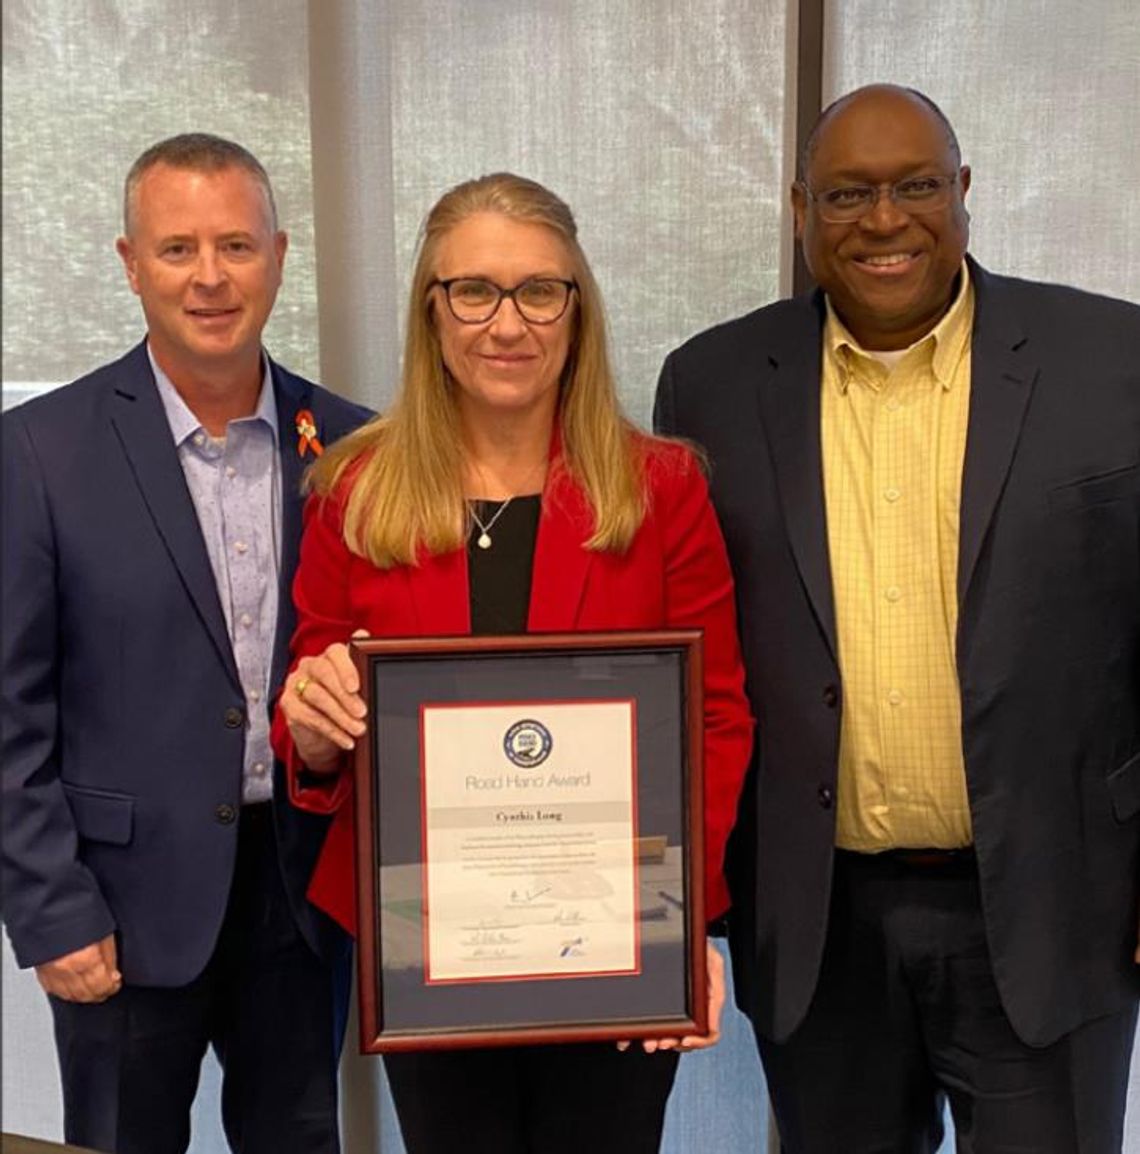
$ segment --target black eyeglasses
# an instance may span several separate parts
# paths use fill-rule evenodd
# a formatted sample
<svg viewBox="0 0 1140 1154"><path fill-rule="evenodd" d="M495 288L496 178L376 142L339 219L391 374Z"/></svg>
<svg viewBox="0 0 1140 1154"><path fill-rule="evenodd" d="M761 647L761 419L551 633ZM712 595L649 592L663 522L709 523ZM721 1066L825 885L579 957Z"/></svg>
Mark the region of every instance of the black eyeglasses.
<svg viewBox="0 0 1140 1154"><path fill-rule="evenodd" d="M952 188L959 178L956 173L948 176L939 174L912 176L895 182L878 185L845 185L814 192L803 182L798 183L807 198L816 204L820 217L828 223L851 223L872 212L884 192L896 207L911 216L938 211L950 203Z"/></svg>
<svg viewBox="0 0 1140 1154"><path fill-rule="evenodd" d="M496 314L504 298L512 299L520 315L529 323L541 325L551 324L559 320L567 310L572 293L577 287L574 281L555 278L537 277L528 279L509 289L483 278L458 278L431 281L432 286L439 285L444 291L449 309L457 321L468 324L486 323Z"/></svg>

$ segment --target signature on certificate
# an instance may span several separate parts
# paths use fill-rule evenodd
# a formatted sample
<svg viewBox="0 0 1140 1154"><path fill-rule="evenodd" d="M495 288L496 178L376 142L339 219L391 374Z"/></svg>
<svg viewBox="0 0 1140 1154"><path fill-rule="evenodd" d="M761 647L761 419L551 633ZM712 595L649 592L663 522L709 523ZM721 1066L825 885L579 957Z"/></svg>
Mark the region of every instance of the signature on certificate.
<svg viewBox="0 0 1140 1154"><path fill-rule="evenodd" d="M501 930L475 929L465 938L461 939L461 944L467 946L479 946L510 945L518 943L519 938Z"/></svg>
<svg viewBox="0 0 1140 1154"><path fill-rule="evenodd" d="M552 886L546 886L533 889L528 888L521 891L512 888L510 896L512 902L519 902L526 903L531 902L551 891Z"/></svg>

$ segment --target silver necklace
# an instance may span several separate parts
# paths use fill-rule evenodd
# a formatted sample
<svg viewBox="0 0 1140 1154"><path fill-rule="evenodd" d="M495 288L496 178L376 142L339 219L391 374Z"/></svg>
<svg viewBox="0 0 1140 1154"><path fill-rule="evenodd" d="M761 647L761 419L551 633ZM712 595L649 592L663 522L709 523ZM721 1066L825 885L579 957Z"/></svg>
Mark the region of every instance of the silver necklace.
<svg viewBox="0 0 1140 1154"><path fill-rule="evenodd" d="M484 550L490 549L493 543L490 531L518 493L512 493L503 502L486 523L479 517L476 507L478 499L470 499L468 503L472 517L481 533L476 542L479 547ZM546 463L545 457L532 467L523 479L519 492L524 492L531 480ZM482 482L482 472L477 463L472 463Z"/></svg>
<svg viewBox="0 0 1140 1154"><path fill-rule="evenodd" d="M505 500L485 524L479 516L476 507L477 502L473 500L470 504L471 515L481 532L477 540L477 545L484 550L490 549L493 543L490 531L513 499L513 495Z"/></svg>

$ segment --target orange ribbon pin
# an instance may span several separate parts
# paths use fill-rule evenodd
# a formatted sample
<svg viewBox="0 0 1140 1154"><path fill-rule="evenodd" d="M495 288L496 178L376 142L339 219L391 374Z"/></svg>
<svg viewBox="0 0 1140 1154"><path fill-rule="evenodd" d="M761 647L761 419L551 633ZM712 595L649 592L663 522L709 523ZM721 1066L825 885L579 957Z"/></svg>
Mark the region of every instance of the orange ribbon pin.
<svg viewBox="0 0 1140 1154"><path fill-rule="evenodd" d="M323 451L323 447L317 435L317 429L313 415L308 409L301 409L296 415L295 421L298 438L298 453L302 458L310 449L314 456L320 456Z"/></svg>

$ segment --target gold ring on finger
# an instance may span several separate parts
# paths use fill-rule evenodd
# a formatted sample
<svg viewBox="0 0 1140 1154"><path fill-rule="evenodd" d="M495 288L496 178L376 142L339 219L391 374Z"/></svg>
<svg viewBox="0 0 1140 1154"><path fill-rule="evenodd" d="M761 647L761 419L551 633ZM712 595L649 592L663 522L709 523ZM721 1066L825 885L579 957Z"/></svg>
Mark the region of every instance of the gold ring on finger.
<svg viewBox="0 0 1140 1154"><path fill-rule="evenodd" d="M303 699L306 691L312 679L306 676L301 676L295 683L294 690L298 698Z"/></svg>

